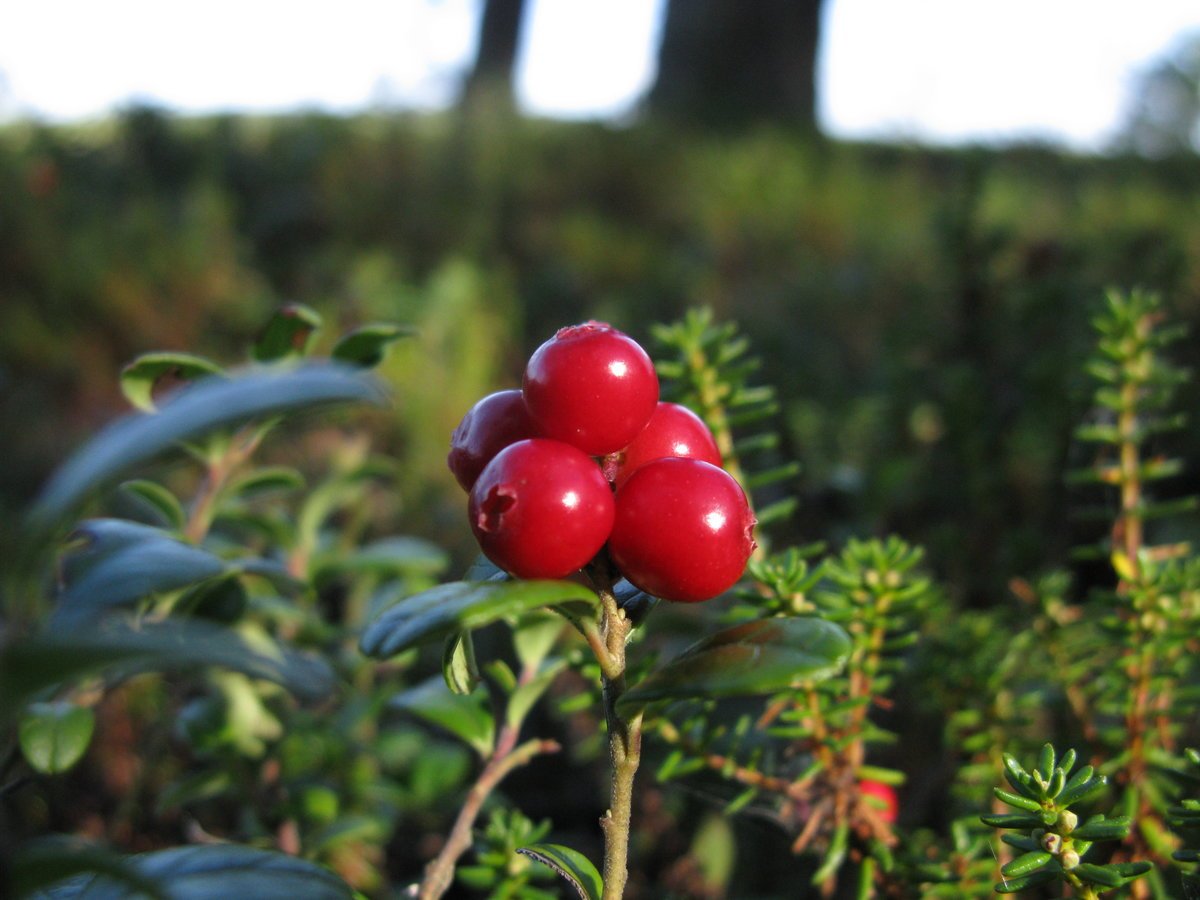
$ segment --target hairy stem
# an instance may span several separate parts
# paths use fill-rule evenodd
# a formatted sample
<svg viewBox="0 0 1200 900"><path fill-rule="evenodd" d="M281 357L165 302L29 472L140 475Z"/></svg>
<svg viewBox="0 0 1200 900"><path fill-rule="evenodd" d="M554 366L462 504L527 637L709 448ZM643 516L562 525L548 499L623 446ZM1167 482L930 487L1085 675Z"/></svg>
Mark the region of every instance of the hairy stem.
<svg viewBox="0 0 1200 900"><path fill-rule="evenodd" d="M441 851L428 865L417 895L420 900L436 900L444 895L452 883L457 861L471 845L474 824L487 798L496 787L511 771L527 763L537 755L559 751L559 745L552 740L532 739L516 747L517 728L505 725L498 736L495 750L484 769L469 792Z"/></svg>
<svg viewBox="0 0 1200 900"><path fill-rule="evenodd" d="M609 737L611 771L610 804L601 821L605 845L603 872L604 887L603 900L621 900L628 876L628 853L632 812L633 783L640 761L642 733L642 716L640 712L627 720L622 717L617 708L618 701L625 691L626 645L632 624L618 605L609 584L603 584L599 591L602 608L602 634L611 669L602 679L606 719Z"/></svg>

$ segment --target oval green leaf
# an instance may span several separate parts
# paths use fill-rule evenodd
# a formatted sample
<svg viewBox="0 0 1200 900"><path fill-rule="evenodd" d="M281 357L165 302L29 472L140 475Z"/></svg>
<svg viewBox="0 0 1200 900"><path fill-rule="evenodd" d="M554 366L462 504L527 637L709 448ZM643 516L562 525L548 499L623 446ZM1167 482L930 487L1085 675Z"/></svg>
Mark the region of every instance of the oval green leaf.
<svg viewBox="0 0 1200 900"><path fill-rule="evenodd" d="M6 720L41 691L114 666L120 666L122 674L208 667L224 668L280 684L301 699L315 700L327 695L333 686L333 672L323 660L277 645L261 636L252 643L229 629L199 620L168 620L135 628L123 623L112 623L106 627L69 632L52 631L25 637L0 647L0 723Z"/></svg>
<svg viewBox="0 0 1200 900"><path fill-rule="evenodd" d="M494 720L482 704L479 696L452 693L440 677L434 676L421 684L394 697L389 704L392 708L408 712L458 737L478 752L482 758L491 753L494 737Z"/></svg>
<svg viewBox="0 0 1200 900"><path fill-rule="evenodd" d="M181 588L221 575L226 571L226 564L211 553L182 542L159 530L116 520L92 520L81 525L77 533L89 542L64 566L69 578L61 595L52 620L57 627L71 629L92 622L115 607L126 605L149 595Z"/></svg>
<svg viewBox="0 0 1200 900"><path fill-rule="evenodd" d="M337 875L315 863L279 852L232 844L212 844L174 848L124 858L125 865L142 878L158 887L155 895L173 900L206 900L210 898L252 897L256 900L351 900L355 893ZM37 897L41 900L72 900L85 897L89 900L127 900L131 895L128 882L119 883L106 873L74 878Z"/></svg>
<svg viewBox="0 0 1200 900"><path fill-rule="evenodd" d="M550 843L540 843L518 848L517 852L527 856L550 867L560 875L574 888L581 900L601 900L603 893L603 881L595 866L581 853L573 849L562 845Z"/></svg>
<svg viewBox="0 0 1200 900"><path fill-rule="evenodd" d="M404 337L416 334L413 329L389 323L373 323L361 327L343 336L335 345L331 353L332 359L352 365L370 368L380 365L390 344Z"/></svg>
<svg viewBox="0 0 1200 900"><path fill-rule="evenodd" d="M120 493L135 506L140 517L150 520L151 524L177 531L183 530L186 517L182 506L177 498L166 488L156 482L145 480L133 480L120 484Z"/></svg>
<svg viewBox="0 0 1200 900"><path fill-rule="evenodd" d="M506 617L534 609L571 601L597 602L593 592L579 584L562 581L512 581L508 582L451 582L400 600L383 611L365 630L360 643L361 650L368 656L387 658L422 642L445 636L456 631L479 628Z"/></svg>
<svg viewBox="0 0 1200 900"><path fill-rule="evenodd" d="M322 324L321 316L311 308L301 304L289 304L276 311L263 329L252 350L253 358L259 362L274 362L307 354L313 337Z"/></svg>
<svg viewBox="0 0 1200 900"><path fill-rule="evenodd" d="M833 675L843 667L851 652L851 642L846 633L835 624L816 618L771 618L749 622L723 630L698 642L626 692L617 703L623 713L628 714L651 703L696 698L709 698L772 693Z"/></svg>
<svg viewBox="0 0 1200 900"><path fill-rule="evenodd" d="M387 398L380 384L358 370L339 365L315 364L283 372L261 372L228 379L208 378L175 394L156 414L137 414L117 420L72 456L51 479L32 508L31 519L39 528L54 524L92 492L123 473L151 459L180 442L190 440L217 429L238 425L253 419L336 403L363 402L382 404Z"/></svg>
<svg viewBox="0 0 1200 900"><path fill-rule="evenodd" d="M221 367L205 358L185 353L157 352L141 355L123 369L120 376L120 387L127 400L136 408L146 412L154 412L156 408L153 398L154 389L163 379L169 377L177 381L188 381L222 373Z"/></svg>
<svg viewBox="0 0 1200 900"><path fill-rule="evenodd" d="M30 705L21 721L18 732L22 753L32 768L43 774L57 774L67 771L81 759L89 744L94 730L95 718L92 710L66 701L49 703L35 703Z"/></svg>

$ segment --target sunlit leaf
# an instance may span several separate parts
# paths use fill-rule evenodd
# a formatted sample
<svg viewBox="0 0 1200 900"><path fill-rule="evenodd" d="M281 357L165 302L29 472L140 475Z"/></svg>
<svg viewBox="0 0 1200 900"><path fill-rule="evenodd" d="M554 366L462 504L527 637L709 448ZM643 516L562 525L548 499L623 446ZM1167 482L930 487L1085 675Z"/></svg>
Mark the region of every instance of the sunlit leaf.
<svg viewBox="0 0 1200 900"><path fill-rule="evenodd" d="M389 705L396 709L403 710L449 732L462 740L483 756L487 756L491 751L494 738L494 721L477 695L462 695L451 692L441 678L436 676L392 698Z"/></svg>
<svg viewBox="0 0 1200 900"><path fill-rule="evenodd" d="M122 675L145 671L161 671L215 666L277 683L302 699L318 699L332 690L333 673L323 660L259 640L252 643L234 631L200 620L168 620L135 628L123 623L110 623L107 627L68 632L55 631L27 636L0 647L0 723L13 715L23 704L41 691L117 665Z"/></svg>
<svg viewBox="0 0 1200 900"><path fill-rule="evenodd" d="M376 366L382 361L389 345L397 340L415 333L413 329L389 323L376 323L363 326L343 336L335 345L330 356L337 361L368 368Z"/></svg>
<svg viewBox="0 0 1200 900"><path fill-rule="evenodd" d="M221 367L207 359L187 353L157 352L141 355L122 370L120 377L120 387L127 400L135 407L146 412L153 412L156 408L153 399L154 389L166 376L179 381L192 380L222 373Z"/></svg>
<svg viewBox="0 0 1200 900"><path fill-rule="evenodd" d="M214 898L252 897L256 900L350 900L354 895L352 889L333 873L318 864L280 852L232 844L209 844L168 849L124 858L124 866L140 876L141 883L157 886L153 896L174 900L210 900ZM33 896L41 900L128 900L137 895L129 881L116 879L110 871L77 877Z"/></svg>
<svg viewBox="0 0 1200 900"><path fill-rule="evenodd" d="M43 774L57 774L67 771L79 761L89 745L95 725L93 710L64 701L50 703L35 703L30 705L21 720L18 731L19 741L23 755L32 768Z"/></svg>
<svg viewBox="0 0 1200 900"><path fill-rule="evenodd" d="M573 849L562 845L549 843L539 843L530 846L518 848L518 852L546 865L558 872L576 891L581 900L600 900L603 894L603 881L595 866L581 853Z"/></svg>
<svg viewBox="0 0 1200 900"><path fill-rule="evenodd" d="M447 639L443 654L443 679L452 693L464 695L470 694L480 682L481 678L476 661L472 636L470 631L462 631L451 634Z"/></svg>
<svg viewBox="0 0 1200 900"><path fill-rule="evenodd" d="M818 618L772 618L753 621L729 628L703 639L632 687L618 702L622 710L628 712L657 701L773 693L802 683L827 677L839 671L848 659L851 649L850 639L840 627Z"/></svg>
<svg viewBox="0 0 1200 900"><path fill-rule="evenodd" d="M563 581L513 581L509 582L451 582L403 599L387 608L368 626L361 639L361 650L368 655L383 658L389 657L421 642L444 636L458 630L478 628L508 616L569 601L595 601L595 594L581 585Z"/></svg>
<svg viewBox="0 0 1200 900"><path fill-rule="evenodd" d="M260 362L273 362L307 354L314 334L321 327L322 321L318 313L303 304L289 304L276 311L261 333L252 350L253 359Z"/></svg>
<svg viewBox="0 0 1200 900"><path fill-rule="evenodd" d="M190 440L216 429L237 425L252 419L335 403L354 402L383 403L386 399L381 385L360 371L342 366L314 364L284 372L259 372L228 379L208 378L175 394L157 413L132 415L114 422L78 451L56 472L36 502L30 518L40 527L53 524L94 491L125 472L152 459L182 441Z"/></svg>

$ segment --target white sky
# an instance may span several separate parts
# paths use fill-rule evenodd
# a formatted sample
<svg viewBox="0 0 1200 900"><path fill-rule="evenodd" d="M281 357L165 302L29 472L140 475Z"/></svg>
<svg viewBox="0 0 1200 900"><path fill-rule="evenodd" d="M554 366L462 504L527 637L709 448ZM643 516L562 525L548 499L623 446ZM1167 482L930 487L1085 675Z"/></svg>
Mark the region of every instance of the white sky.
<svg viewBox="0 0 1200 900"><path fill-rule="evenodd" d="M0 118L30 115L57 121L96 117L134 100L153 101L187 112L283 110L303 106L348 112L374 104L430 109L448 103L472 54L480 0L341 0L337 5L304 0L212 0L200 5L158 0L10 0L0 5ZM821 117L828 132L843 137L898 137L942 141L1029 137L1058 140L1080 149L1101 148L1119 124L1136 72L1167 51L1183 32L1200 30L1200 0L888 0L830 0L821 75ZM652 80L663 0L532 0L517 91L526 110L539 115L620 118Z"/></svg>

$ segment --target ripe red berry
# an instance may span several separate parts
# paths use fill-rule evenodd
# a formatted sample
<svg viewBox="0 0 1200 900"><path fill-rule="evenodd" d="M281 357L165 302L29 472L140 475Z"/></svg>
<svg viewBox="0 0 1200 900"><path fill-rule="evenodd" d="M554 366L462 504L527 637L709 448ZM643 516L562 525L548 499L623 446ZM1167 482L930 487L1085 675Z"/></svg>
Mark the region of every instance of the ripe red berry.
<svg viewBox="0 0 1200 900"><path fill-rule="evenodd" d="M870 802L872 807L883 821L889 824L895 824L899 811L899 803L896 791L892 786L875 780L865 779L859 782L859 791L862 796L874 799Z"/></svg>
<svg viewBox="0 0 1200 900"><path fill-rule="evenodd" d="M528 412L520 390L505 390L488 395L477 402L466 414L453 433L447 461L448 466L462 487L469 491L486 464L504 448L517 441L538 436L538 432Z"/></svg>
<svg viewBox="0 0 1200 900"><path fill-rule="evenodd" d="M616 493L616 513L608 550L619 571L634 585L652 595L668 600L693 602L711 598L730 588L741 576L755 544L752 534L755 521L745 495L735 479L721 468L697 459L665 458L645 464L635 471Z"/></svg>
<svg viewBox="0 0 1200 900"><path fill-rule="evenodd" d="M471 490L468 509L470 524L484 554L498 566L521 578L560 578L579 570L595 556L610 534L614 515L613 492L595 462L580 450L559 441L535 438L516 442L500 452L487 464Z"/></svg>
<svg viewBox="0 0 1200 900"><path fill-rule="evenodd" d="M703 421L686 406L661 401L645 427L624 450L612 455L605 460L606 473L618 489L641 466L656 459L672 457L699 459L717 466L722 466L722 460L713 435Z"/></svg>
<svg viewBox="0 0 1200 900"><path fill-rule="evenodd" d="M589 322L561 329L536 350L527 364L523 381L525 399L531 415L544 436L567 442L591 455L601 456L624 448L642 431L655 409L660 389L652 361L638 343L606 323Z"/></svg>

